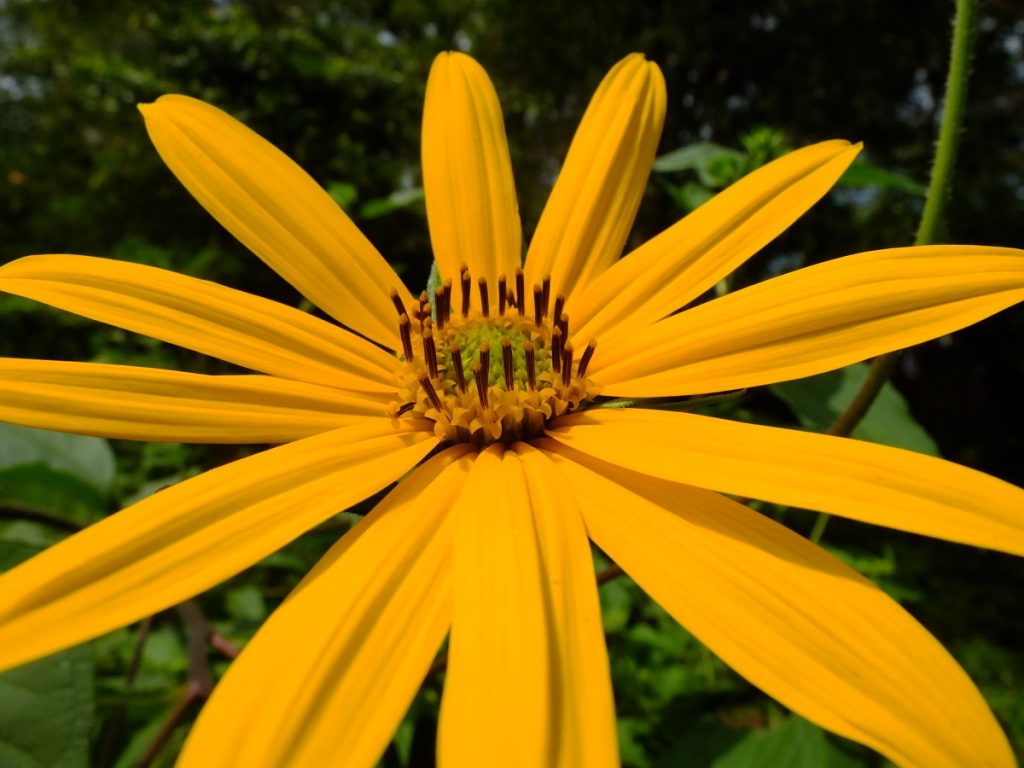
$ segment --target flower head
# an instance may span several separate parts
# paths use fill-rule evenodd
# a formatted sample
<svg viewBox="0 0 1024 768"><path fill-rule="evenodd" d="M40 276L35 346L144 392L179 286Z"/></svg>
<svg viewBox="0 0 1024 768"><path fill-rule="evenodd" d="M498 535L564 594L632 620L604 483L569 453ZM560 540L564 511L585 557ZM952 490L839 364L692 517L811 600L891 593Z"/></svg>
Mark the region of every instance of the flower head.
<svg viewBox="0 0 1024 768"><path fill-rule="evenodd" d="M809 146L760 168L657 237L620 259L653 159L666 104L658 67L633 54L615 66L596 90L522 263L520 226L500 107L486 74L470 57L455 53L439 55L429 78L423 128L423 170L431 238L441 280L432 294L413 294L331 199L283 154L217 108L180 95L143 107L149 135L170 168L212 215L338 324L242 292L150 267L72 255L31 256L0 267L0 289L224 359L254 373L218 376L96 364L0 359L0 419L35 426L130 439L282 444L161 491L51 548L0 578L0 667L17 665L151 614L230 577L339 511L402 478L369 515L337 543L252 640L213 693L183 752L182 765L374 765L447 634L451 640L437 751L444 765L609 765L617 763L613 705L588 537L728 664L788 707L905 765L1011 765L1008 744L977 690L937 641L879 589L812 543L717 491L796 506L1024 555L1024 492L983 474L926 456L850 440L669 411L600 408L600 396L665 397L724 391L810 375L951 332L1024 299L1024 254L1010 249L955 246L892 249L853 255L792 273L680 311L777 235L827 191L860 149L840 140Z"/></svg>

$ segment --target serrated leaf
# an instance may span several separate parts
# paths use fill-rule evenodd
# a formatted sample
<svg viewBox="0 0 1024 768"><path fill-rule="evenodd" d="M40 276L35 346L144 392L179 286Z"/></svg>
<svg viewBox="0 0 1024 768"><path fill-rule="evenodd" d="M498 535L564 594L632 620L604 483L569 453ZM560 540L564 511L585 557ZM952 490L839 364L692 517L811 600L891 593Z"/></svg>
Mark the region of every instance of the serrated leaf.
<svg viewBox="0 0 1024 768"><path fill-rule="evenodd" d="M771 385L771 390L792 409L803 427L816 431L825 431L846 408L859 390L868 372L868 364L860 363L842 369L798 380ZM914 419L903 396L887 381L868 412L852 433L852 437L938 456L937 445L924 429Z"/></svg>
<svg viewBox="0 0 1024 768"><path fill-rule="evenodd" d="M114 455L107 441L100 438L68 434L7 424L0 424L0 470L20 465L42 464L54 470L66 473L98 490L105 495L110 493L115 478L116 470Z"/></svg>

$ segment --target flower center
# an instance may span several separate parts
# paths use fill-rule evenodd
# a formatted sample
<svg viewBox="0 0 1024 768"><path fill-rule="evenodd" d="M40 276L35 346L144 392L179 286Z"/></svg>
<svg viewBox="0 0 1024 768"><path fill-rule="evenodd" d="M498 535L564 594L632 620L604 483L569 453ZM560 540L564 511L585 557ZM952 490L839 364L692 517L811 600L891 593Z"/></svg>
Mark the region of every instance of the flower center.
<svg viewBox="0 0 1024 768"><path fill-rule="evenodd" d="M596 345L592 341L577 359L569 334L569 317L563 312L564 296L558 295L550 308L550 277L533 287L532 296L527 296L522 269L516 269L514 288L508 285L505 275L499 276L496 293L492 294L484 276L477 280L475 293L469 270L463 267L460 277L459 311L453 311L453 282L449 279L436 289L433 303L425 291L412 306L403 307L396 291L390 293L398 313L403 365L398 374L398 399L389 405L389 416L433 420L436 435L447 442L468 442L478 446L529 439L542 435L546 423L598 395L596 386L584 376Z"/></svg>

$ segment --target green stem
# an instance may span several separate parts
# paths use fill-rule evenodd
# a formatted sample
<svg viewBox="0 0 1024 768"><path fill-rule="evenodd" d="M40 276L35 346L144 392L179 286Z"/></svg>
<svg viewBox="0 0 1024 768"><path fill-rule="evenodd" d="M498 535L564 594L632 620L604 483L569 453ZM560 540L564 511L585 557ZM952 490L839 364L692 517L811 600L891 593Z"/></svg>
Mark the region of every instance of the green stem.
<svg viewBox="0 0 1024 768"><path fill-rule="evenodd" d="M952 186L953 171L963 125L975 24L976 0L957 0L953 28L952 46L944 99L943 114L924 207L915 239L915 246L935 244L943 221ZM848 436L867 413L894 369L900 353L892 352L874 359L858 392L844 411L827 430L830 435ZM816 543L824 530L828 515L823 515L816 521L811 537Z"/></svg>
<svg viewBox="0 0 1024 768"><path fill-rule="evenodd" d="M950 194L955 161L963 126L963 116L965 108L975 24L976 0L957 0L954 21L952 48L946 85L943 114L925 203L915 241L916 245L928 245L936 242Z"/></svg>

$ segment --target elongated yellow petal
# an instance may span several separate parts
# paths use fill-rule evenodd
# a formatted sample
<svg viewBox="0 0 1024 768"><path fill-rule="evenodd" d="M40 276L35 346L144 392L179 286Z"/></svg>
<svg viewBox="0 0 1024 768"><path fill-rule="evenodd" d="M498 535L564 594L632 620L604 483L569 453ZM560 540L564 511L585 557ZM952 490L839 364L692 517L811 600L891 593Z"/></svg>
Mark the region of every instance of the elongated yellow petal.
<svg viewBox="0 0 1024 768"><path fill-rule="evenodd" d="M521 262L521 230L509 152L498 98L486 73L470 56L456 52L443 52L435 60L428 79L423 121L422 162L427 212L433 250L441 275L458 283L461 267L467 265L474 279L487 277L494 304L497 276L504 274L510 279Z"/></svg>
<svg viewBox="0 0 1024 768"><path fill-rule="evenodd" d="M658 67L639 54L631 54L614 66L597 89L583 117L529 247L525 268L528 288L550 274L553 292L569 296L583 288L621 255L646 185L664 121L666 96L664 80Z"/></svg>
<svg viewBox="0 0 1024 768"><path fill-rule="evenodd" d="M599 409L563 418L547 433L557 441L615 465L660 478L733 494L824 512L933 537L1024 555L1024 490L977 471L950 462L909 451L850 439L750 424L692 414L636 409L617 411Z"/></svg>
<svg viewBox="0 0 1024 768"><path fill-rule="evenodd" d="M140 106L151 140L170 169L190 192L230 232L311 301L350 328L392 348L397 348L397 324L388 292L394 287L407 305L412 299L396 273L322 188L286 155L229 115L201 101L181 95L167 95L150 104Z"/></svg>
<svg viewBox="0 0 1024 768"><path fill-rule="evenodd" d="M619 766L615 716L607 654L590 548L576 498L567 490L564 480L545 454L525 444L517 444L514 449L521 462L529 490L534 523L536 527L544 581L556 649L556 681L559 696L557 722L558 755L555 765L593 768Z"/></svg>
<svg viewBox="0 0 1024 768"><path fill-rule="evenodd" d="M40 255L19 259L0 268L0 291L11 293L194 350L251 369L290 379L369 392L394 392L395 359L385 351L343 329L288 306L207 281L152 267L108 259L71 255Z"/></svg>
<svg viewBox="0 0 1024 768"><path fill-rule="evenodd" d="M451 623L451 561L454 526L449 513L472 463L466 447L459 445L433 458L402 482L356 528L335 545L315 571L267 621L219 683L191 733L179 763L182 768L215 766L252 768L288 765L372 767L376 765L425 675Z"/></svg>
<svg viewBox="0 0 1024 768"><path fill-rule="evenodd" d="M976 322L1024 299L1024 250L972 246L935 246L874 251L837 259L781 276L682 312L641 330L632 329L600 346L591 367L592 378L602 386L604 394L643 397L668 396L722 391L798 378L830 370L941 336Z"/></svg>
<svg viewBox="0 0 1024 768"><path fill-rule="evenodd" d="M328 387L273 377L254 375L212 376L130 366L0 358L0 421L47 429L119 439L202 443L283 443L344 426L384 417L389 395L354 394Z"/></svg>
<svg viewBox="0 0 1024 768"><path fill-rule="evenodd" d="M374 493L407 471L438 443L427 428L409 432L382 419L377 424L345 427L270 450L210 471L162 491L74 535L0 577L0 669L15 666L75 644L165 608L209 588L263 558L317 523Z"/></svg>
<svg viewBox="0 0 1024 768"><path fill-rule="evenodd" d="M454 562L454 603L447 678L442 700L438 738L439 765L448 768L486 765L494 768L553 765L558 752L557 731L556 645L551 635L539 544L521 462L498 444L479 454L456 507L457 523Z"/></svg>
<svg viewBox="0 0 1024 768"><path fill-rule="evenodd" d="M740 674L789 707L826 728L871 746L898 764L931 768L1015 765L1008 743L977 689L939 643L892 599L843 563L791 531L729 499L698 489L640 475L551 446L558 470L578 496L587 528L592 538L660 604Z"/></svg>
<svg viewBox="0 0 1024 768"><path fill-rule="evenodd" d="M785 230L830 189L860 150L860 146L837 140L820 143L790 153L748 174L682 220L608 268L583 291L570 298L566 308L578 329L573 336L582 344L618 330L634 330L663 318L700 296Z"/></svg>

